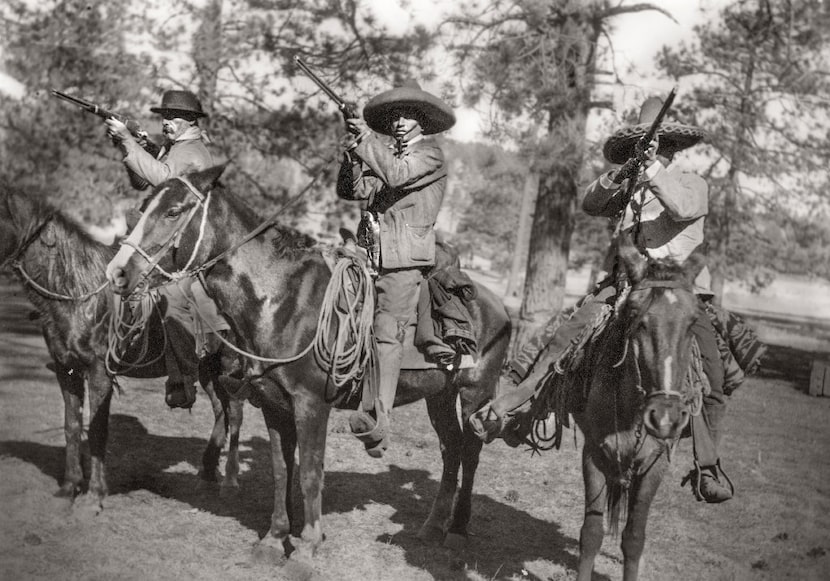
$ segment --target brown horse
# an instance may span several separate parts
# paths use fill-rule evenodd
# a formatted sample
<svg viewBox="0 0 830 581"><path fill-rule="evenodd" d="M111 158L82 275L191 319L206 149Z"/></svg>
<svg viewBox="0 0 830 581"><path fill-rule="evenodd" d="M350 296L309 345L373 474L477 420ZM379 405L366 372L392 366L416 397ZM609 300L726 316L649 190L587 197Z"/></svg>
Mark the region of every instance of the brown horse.
<svg viewBox="0 0 830 581"><path fill-rule="evenodd" d="M107 368L108 324L113 302L105 281L105 268L116 249L94 240L76 224L38 197L0 184L0 267L11 264L38 316L64 401L64 426L66 441L64 478L57 495L74 498L81 492L84 478L81 459L81 440L83 425L84 381L88 385L90 415L88 439L91 458L86 493L82 498L98 507L107 492L104 458L108 433L109 412L114 380ZM234 487L238 470L238 435L242 417L242 402L231 401L222 389L214 390L214 380L218 372L218 354L199 361L200 382L211 400L215 417L215 424L202 459L202 478L215 481L219 458L229 431L231 442L226 469L226 484ZM145 364L128 369L115 369L119 375L142 378L155 378L167 376L162 355L165 337L158 312L154 310L148 325L149 338L121 356L124 362L137 362L138 351L145 351Z"/></svg>
<svg viewBox="0 0 830 581"><path fill-rule="evenodd" d="M237 244L260 225L261 218L218 182L223 166L159 184L147 205L142 218L107 269L115 290L127 295L142 281L155 285L160 278L159 269L172 273L189 264L197 267L222 255L204 273L207 289L229 321L244 350L261 358L292 360L279 365L266 365L250 358L249 374L258 378L254 382L270 437L275 488L271 527L258 549L283 554L286 540L292 555L309 560L323 538L321 522L321 500L325 445L332 398L327 392L329 378L308 348L315 339L320 311L332 274L321 252L308 237L284 227L271 226L241 246ZM473 483L482 443L467 425L467 418L492 395L505 357L510 335L510 320L500 300L484 288L478 288L478 299L470 306L477 333L480 358L475 367L448 372L442 369L403 370L395 403L399 405L426 398L429 416L441 442L443 468L440 489L420 533L423 538L442 540L449 547L466 539ZM299 480L304 499L304 524L300 537L290 537L292 522L298 522L290 504L295 448L299 448ZM460 398L463 422L459 424L455 403ZM457 481L460 467L464 467L460 489ZM149 259L160 268L150 267Z"/></svg>
<svg viewBox="0 0 830 581"><path fill-rule="evenodd" d="M607 508L609 524L615 533L622 513L627 512L621 543L624 559L624 581L636 581L645 541L645 531L649 510L669 462L672 449L688 422L695 397L686 376L692 359L692 325L699 312L699 302L691 290L697 263L694 259L681 266L644 261L630 244L624 244L620 254L631 284L630 293L598 342L587 354L583 369L587 370L588 389L584 409L574 416L585 437L582 459L585 494L585 516L581 531L578 581L591 580L595 557L600 549L604 534L604 516Z"/></svg>

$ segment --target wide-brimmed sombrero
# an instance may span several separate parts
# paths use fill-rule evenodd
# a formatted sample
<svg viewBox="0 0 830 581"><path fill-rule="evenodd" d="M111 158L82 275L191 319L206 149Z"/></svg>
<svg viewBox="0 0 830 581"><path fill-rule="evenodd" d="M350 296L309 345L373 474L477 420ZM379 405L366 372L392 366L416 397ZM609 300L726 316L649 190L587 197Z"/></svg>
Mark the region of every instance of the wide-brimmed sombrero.
<svg viewBox="0 0 830 581"><path fill-rule="evenodd" d="M617 164L623 164L634 155L634 148L638 140L650 129L651 125L661 109L663 102L660 97L650 97L642 104L637 124L619 129L610 136L603 147L603 154L608 161ZM679 123L670 119L664 119L659 128L657 134L661 144L671 143L677 151L688 148L698 143L706 137L706 132L698 127Z"/></svg>
<svg viewBox="0 0 830 581"><path fill-rule="evenodd" d="M455 115L451 107L446 104L439 98L421 89L418 83L414 81L407 81L403 85L381 93L374 97L364 106L363 117L372 130L387 135L391 134L390 123L393 111L401 109L412 109L421 114L419 120L424 134L434 134L448 130L456 123Z"/></svg>

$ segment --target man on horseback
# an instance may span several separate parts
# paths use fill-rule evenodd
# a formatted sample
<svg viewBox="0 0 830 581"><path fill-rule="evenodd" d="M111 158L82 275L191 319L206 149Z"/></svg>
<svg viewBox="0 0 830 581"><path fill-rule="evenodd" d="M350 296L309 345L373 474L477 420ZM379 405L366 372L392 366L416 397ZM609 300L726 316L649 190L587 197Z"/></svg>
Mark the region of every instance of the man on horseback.
<svg viewBox="0 0 830 581"><path fill-rule="evenodd" d="M447 170L442 149L430 136L448 130L455 122L454 110L413 82L379 94L367 103L363 112L364 119L354 118L347 120L350 137L340 169L337 192L342 199L366 201L358 237L377 269L376 287L377 301L373 325L378 357L378 377L365 380L361 406L350 418L351 429L372 457L381 457L388 446L390 413L394 403L403 354L403 341L407 327L414 324L424 270L435 264L436 244L434 226L445 193ZM381 136L392 136L391 142Z"/></svg>
<svg viewBox="0 0 830 581"><path fill-rule="evenodd" d="M668 259L681 263L704 244L704 221L708 211L708 186L701 176L681 170L672 163L675 154L696 144L706 136L700 128L673 122L662 123L658 134L643 151L634 151L662 106L662 99L654 97L646 100L641 109L638 124L618 130L605 143L603 153L610 162L622 165L601 175L587 187L582 204L586 214L616 219L620 231L630 233L640 252L651 259ZM527 424L505 425L504 415L517 409L533 397L539 383L571 348L587 327L592 325L607 303L613 305L616 297L617 269L615 264L606 264L606 272L611 273L571 312L556 316L524 346L509 366L505 379L515 387L475 414L471 422L481 438L489 442L502 432L508 445L519 445L527 429ZM704 394L702 419L693 421L692 429L697 469L695 493L698 498L715 503L730 499L733 491L721 481L717 449L726 408L725 393L729 394L737 385L724 386L723 350L707 311L702 308L692 330L697 342L709 388ZM708 270L705 266L695 281L695 291L702 301L712 299ZM755 367L762 351L753 337L752 356L742 359L748 372ZM646 160L641 165L635 158L635 152ZM610 252L607 259L613 259L616 253ZM707 305L707 310L714 311L714 305Z"/></svg>
<svg viewBox="0 0 830 581"><path fill-rule="evenodd" d="M199 126L199 119L207 117L197 96L190 91L170 90L163 93L161 106L149 109L162 117L162 131L165 141L156 158L149 154L128 130L125 124L114 118L106 119L108 135L124 154L123 162L127 169L132 186L140 190L155 186L169 179L212 167L215 163L206 145L210 142L206 133ZM219 346L216 334L230 329L226 320L218 313L215 303L206 293L202 283L193 277L188 277L160 288L159 294L166 298L165 327L168 337L165 361L168 374L165 400L170 407L191 407L195 400L197 376L191 363L193 356L189 351L190 339L179 326L169 324L172 318L197 340L196 351L198 355L215 351ZM128 230L132 230L141 211L136 209L127 214ZM195 302L197 313L191 305L191 301ZM189 369L191 373L183 373L181 369ZM223 361L224 367L231 364Z"/></svg>

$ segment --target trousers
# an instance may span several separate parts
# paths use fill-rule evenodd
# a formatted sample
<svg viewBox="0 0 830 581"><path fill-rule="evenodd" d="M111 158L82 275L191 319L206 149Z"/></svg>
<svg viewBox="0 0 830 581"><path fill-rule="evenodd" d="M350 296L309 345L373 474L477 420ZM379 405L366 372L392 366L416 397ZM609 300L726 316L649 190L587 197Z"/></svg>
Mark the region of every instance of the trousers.
<svg viewBox="0 0 830 581"><path fill-rule="evenodd" d="M424 278L420 268L408 268L404 269L381 269L375 284L377 294L376 307L373 325L378 357L378 380L376 385L365 381L362 399L362 407L364 411L371 411L378 401L381 407L376 413L388 413L393 407L399 378L403 353L403 344L407 328L416 322L420 288Z"/></svg>

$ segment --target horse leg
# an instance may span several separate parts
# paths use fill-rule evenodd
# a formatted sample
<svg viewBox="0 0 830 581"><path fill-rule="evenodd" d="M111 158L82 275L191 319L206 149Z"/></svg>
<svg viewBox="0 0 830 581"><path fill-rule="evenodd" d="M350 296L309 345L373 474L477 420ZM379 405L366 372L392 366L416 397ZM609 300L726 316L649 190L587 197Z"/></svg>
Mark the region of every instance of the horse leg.
<svg viewBox="0 0 830 581"><path fill-rule="evenodd" d="M65 450L65 468L63 482L54 496L72 498L80 492L84 477L81 461L81 439L83 424L84 382L82 374L72 372L55 360L55 371L64 402L64 429L66 445Z"/></svg>
<svg viewBox="0 0 830 581"><path fill-rule="evenodd" d="M285 556L285 544L289 539L291 528L291 490L294 460L293 456L296 445L296 436L291 410L265 402L261 408L269 435L274 486L274 501L270 529L257 545L254 553L255 559L278 562Z"/></svg>
<svg viewBox="0 0 830 581"><path fill-rule="evenodd" d="M623 571L623 581L637 581L640 562L645 544L645 536L646 526L651 504L661 483L667 463L661 458L649 471L635 482L633 488L630 492L627 522L622 534L621 544L624 560Z"/></svg>
<svg viewBox="0 0 830 581"><path fill-rule="evenodd" d="M294 398L296 434L299 446L299 467L300 485L304 501L304 525L299 539L291 539L295 550L291 557L310 562L323 539L322 526L322 494L324 478L324 458L330 407L311 394Z"/></svg>
<svg viewBox="0 0 830 581"><path fill-rule="evenodd" d="M457 420L454 402L456 397L455 390L444 389L432 396L426 398L428 412L431 423L439 438L443 467L439 490L434 500L429 514L417 536L424 541L433 542L443 541L449 523L455 526L454 534L466 535L466 522L449 522L457 487L459 469L461 465L462 432Z"/></svg>
<svg viewBox="0 0 830 581"><path fill-rule="evenodd" d="M202 469L199 475L204 482L217 482L219 475L218 465L221 453L226 441L228 430L228 395L218 387L216 380L219 370L215 355L210 355L200 359L198 370L200 384L211 402L215 421L213 428L202 457Z"/></svg>
<svg viewBox="0 0 830 581"><path fill-rule="evenodd" d="M601 548L604 535L604 515L608 493L604 474L600 470L594 460L593 454L601 452L591 450L590 445L586 442L583 447L582 460L582 467L585 496L585 514L580 533L577 581L591 581L595 559Z"/></svg>
<svg viewBox="0 0 830 581"><path fill-rule="evenodd" d="M103 498L108 494L106 478L105 461L109 422L110 408L112 393L112 381L105 368L103 361L96 359L89 369L88 385L90 420L89 418L88 438L90 453L90 474L87 495L88 502L95 513L102 507Z"/></svg>
<svg viewBox="0 0 830 581"><path fill-rule="evenodd" d="M227 413L229 420L229 446L226 460L225 471L225 476L221 485L223 493L230 491L237 491L239 488L238 476L240 467L239 460L239 445L240 431L243 420L244 401L233 398L229 398Z"/></svg>
<svg viewBox="0 0 830 581"><path fill-rule="evenodd" d="M455 500L452 517L444 543L445 547L457 550L465 546L468 538L467 529L472 514L472 498L475 476L479 464L480 454L484 443L475 433L468 421L470 416L479 405L474 408L470 408L469 412L465 412L462 419L463 427L461 456L462 468L462 481ZM462 410L466 407L462 402Z"/></svg>

